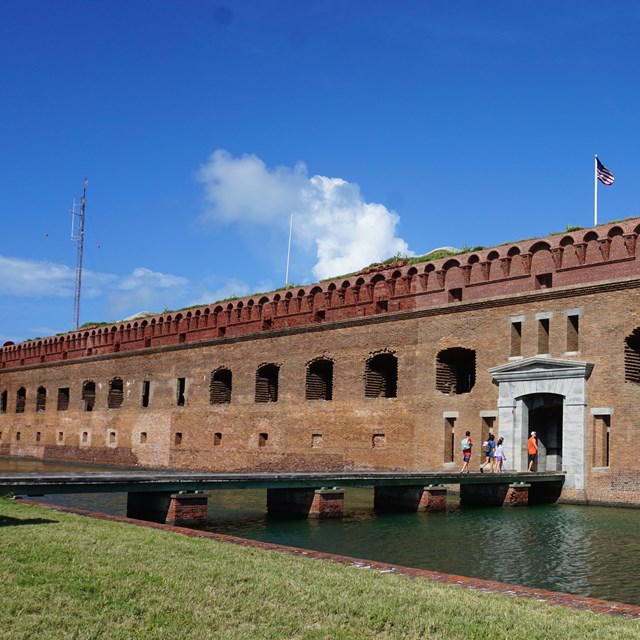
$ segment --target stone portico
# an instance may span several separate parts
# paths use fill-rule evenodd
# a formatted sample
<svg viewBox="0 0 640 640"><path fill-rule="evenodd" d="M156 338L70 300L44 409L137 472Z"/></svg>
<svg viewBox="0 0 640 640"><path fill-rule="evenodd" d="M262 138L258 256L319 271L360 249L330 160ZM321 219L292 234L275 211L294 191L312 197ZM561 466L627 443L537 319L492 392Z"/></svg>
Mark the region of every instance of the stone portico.
<svg viewBox="0 0 640 640"><path fill-rule="evenodd" d="M504 446L507 460L506 468L524 472L527 468L527 441L530 429L530 412L546 404L558 406L559 424L552 435L545 436L557 443L549 457L549 463L566 472L565 487L579 491L585 489L586 461L586 427L587 383L593 368L593 364L538 355L488 369L499 389L498 407L499 413L499 434L505 439Z"/></svg>

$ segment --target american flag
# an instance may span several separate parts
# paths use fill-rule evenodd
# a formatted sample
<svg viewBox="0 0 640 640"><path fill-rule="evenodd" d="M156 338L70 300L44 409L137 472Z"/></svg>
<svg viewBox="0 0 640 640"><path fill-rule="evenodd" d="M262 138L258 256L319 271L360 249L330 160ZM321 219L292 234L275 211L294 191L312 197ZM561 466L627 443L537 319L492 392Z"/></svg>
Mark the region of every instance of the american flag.
<svg viewBox="0 0 640 640"><path fill-rule="evenodd" d="M614 184L614 177L612 173L603 165L596 156L597 168L597 177L599 181L608 186Z"/></svg>

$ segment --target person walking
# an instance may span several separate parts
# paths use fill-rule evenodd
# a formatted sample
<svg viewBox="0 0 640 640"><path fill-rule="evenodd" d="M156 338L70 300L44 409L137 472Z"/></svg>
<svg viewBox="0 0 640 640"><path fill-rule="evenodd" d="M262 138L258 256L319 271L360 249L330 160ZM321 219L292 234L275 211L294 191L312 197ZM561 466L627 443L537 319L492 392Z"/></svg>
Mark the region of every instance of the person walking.
<svg viewBox="0 0 640 640"><path fill-rule="evenodd" d="M503 469L503 462L506 461L506 457L504 453L503 443L504 441L502 437L500 437L497 442L494 455L495 459L494 468L494 472L501 473Z"/></svg>
<svg viewBox="0 0 640 640"><path fill-rule="evenodd" d="M491 433L489 433L487 441L483 442L483 452L485 456L485 461L480 467L480 472L483 473L484 471L484 467L488 464L492 473L494 472L494 465L495 439L494 435Z"/></svg>
<svg viewBox="0 0 640 640"><path fill-rule="evenodd" d="M473 444L470 435L470 431L465 431L465 438L461 442L461 447L463 458L463 466L460 473L469 473L469 465L472 449Z"/></svg>
<svg viewBox="0 0 640 640"><path fill-rule="evenodd" d="M530 436L528 440L528 470L530 473L533 469L535 463L536 466L536 472L537 470L537 464L538 450L537 435L535 431L532 431Z"/></svg>

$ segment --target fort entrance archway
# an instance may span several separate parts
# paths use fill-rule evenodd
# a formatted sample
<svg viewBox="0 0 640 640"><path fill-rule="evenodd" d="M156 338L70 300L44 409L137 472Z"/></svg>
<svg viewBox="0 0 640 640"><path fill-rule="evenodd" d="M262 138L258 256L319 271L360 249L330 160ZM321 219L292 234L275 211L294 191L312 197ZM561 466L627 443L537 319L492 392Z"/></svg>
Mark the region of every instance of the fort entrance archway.
<svg viewBox="0 0 640 640"><path fill-rule="evenodd" d="M488 369L499 389L498 407L499 411L498 434L505 439L506 467L519 471L527 470L527 441L530 431L537 431L540 437L541 453L538 470L562 470L566 472L565 487L579 490L584 489L586 468L585 433L585 410L587 403L587 381L594 366L590 363L549 358L545 356L535 356Z"/></svg>
<svg viewBox="0 0 640 640"><path fill-rule="evenodd" d="M535 431L537 435L539 453L536 471L562 471L562 422L564 406L564 397L560 395L543 393L528 396L523 399L528 419L522 421L525 434Z"/></svg>

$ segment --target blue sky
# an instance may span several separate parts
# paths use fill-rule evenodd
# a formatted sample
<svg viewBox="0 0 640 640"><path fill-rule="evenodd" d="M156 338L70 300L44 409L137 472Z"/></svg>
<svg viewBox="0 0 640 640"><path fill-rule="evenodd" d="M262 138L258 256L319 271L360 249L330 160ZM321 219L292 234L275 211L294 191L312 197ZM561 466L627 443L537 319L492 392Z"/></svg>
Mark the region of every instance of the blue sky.
<svg viewBox="0 0 640 640"><path fill-rule="evenodd" d="M593 157L596 152L617 178L614 186L599 188L599 221L640 215L640 146L638 142L640 103L640 4L632 1L551 0L436 1L322 0L148 1L0 0L0 214L0 344L72 330L76 247L70 240L70 208L88 177L84 271L80 322L116 321L140 311L160 311L278 288L284 283L290 213L295 213L289 281L301 284L354 270L398 253L422 254L438 246L487 246L562 230L568 225L591 226L593 219Z"/></svg>

